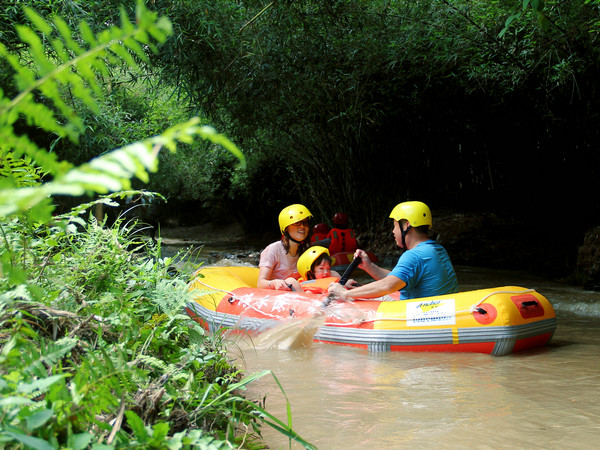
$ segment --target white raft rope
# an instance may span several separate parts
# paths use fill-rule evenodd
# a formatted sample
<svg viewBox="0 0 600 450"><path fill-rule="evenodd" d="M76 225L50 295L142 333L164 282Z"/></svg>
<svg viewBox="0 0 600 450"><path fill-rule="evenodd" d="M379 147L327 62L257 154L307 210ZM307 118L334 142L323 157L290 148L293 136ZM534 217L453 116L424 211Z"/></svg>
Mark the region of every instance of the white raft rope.
<svg viewBox="0 0 600 450"><path fill-rule="evenodd" d="M456 311L453 314L457 316L461 314L473 314L477 312L481 313L480 309L480 305L489 298L495 295L504 294L512 295L517 294L521 294L535 292L535 289L524 289L526 290L512 291L506 290L498 291L494 291L486 295L480 300L478 302L467 309ZM377 318L370 320L365 320L361 323L371 322L386 321L407 321L411 319L404 317L395 317L385 318L381 318ZM407 299L402 301L408 301Z"/></svg>
<svg viewBox="0 0 600 450"><path fill-rule="evenodd" d="M195 282L204 286L213 291L226 293L231 297L227 300L231 303L235 301L239 301L249 308L265 316L278 320L282 319L282 315L271 314L261 309L255 307L249 302L244 301L244 297L237 296L234 292L214 287L202 282L196 277ZM506 294L511 295L535 292L535 289L526 289L517 291L505 290L491 292L486 295L476 303L467 309L455 311L454 315L465 314L473 314L480 311L480 305L489 298L495 295ZM411 319L404 317L395 317L385 318L381 317L371 319L363 318L345 323L331 322L326 322L322 325L329 325L341 327L350 326L365 323L385 321L407 321ZM367 299L367 301L395 301L388 299L388 295L374 299ZM315 314L323 314L323 308L315 309ZM329 306L327 310L331 310L336 316L335 306ZM343 303L353 304L353 302L348 301ZM359 312L365 313L364 309Z"/></svg>

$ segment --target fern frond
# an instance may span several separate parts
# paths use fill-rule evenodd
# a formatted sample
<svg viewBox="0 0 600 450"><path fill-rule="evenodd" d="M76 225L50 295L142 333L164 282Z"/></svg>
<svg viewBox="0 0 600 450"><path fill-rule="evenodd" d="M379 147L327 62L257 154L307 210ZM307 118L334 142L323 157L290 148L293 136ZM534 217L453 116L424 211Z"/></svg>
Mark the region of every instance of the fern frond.
<svg viewBox="0 0 600 450"><path fill-rule="evenodd" d="M40 377L46 374L46 368L55 365L73 349L78 343L77 339L67 338L63 338L55 342L50 341L46 342L42 341L39 343L39 347L34 350L30 348L31 354L21 349L21 356L23 359L22 370L32 375Z"/></svg>
<svg viewBox="0 0 600 450"><path fill-rule="evenodd" d="M18 187L21 186L34 186L39 185L43 174L37 165L36 166L30 158L15 158L11 152L4 154L0 153L0 178L5 178L9 180L11 184Z"/></svg>
<svg viewBox="0 0 600 450"><path fill-rule="evenodd" d="M62 94L67 88L73 96L92 108L96 107L94 92L99 92L98 76L108 75L108 63L125 63L130 67L137 67L136 58L146 60L146 55L142 46L154 49L153 42L163 42L171 32L170 22L145 9L143 1L139 0L136 12L136 25L130 22L125 11L121 9L121 27L113 26L94 36L87 24L82 23L79 41L74 40L68 27L61 19L54 17L50 23L29 8L26 12L36 30L45 36L44 42L51 44L55 57L46 56L40 37L31 28L19 27L19 34L29 49L28 57L34 69L23 66L20 59L10 53L0 43L0 57L4 57L15 71L15 82L22 92L9 102L0 96L0 129L7 138L0 146L12 151L16 158L28 155L46 172L54 176L53 180L43 185L18 188L13 184L0 191L0 216L8 216L28 211L41 221L50 220L50 209L43 207L52 195L80 196L84 194L104 193L131 189L131 178L136 177L144 182L149 181L149 173L157 170L157 154L163 146L174 153L178 142L191 143L197 136L224 147L245 164L244 156L233 143L210 127L200 127L198 117L170 128L158 136L107 153L75 168L58 161L56 156L39 148L25 136L16 136L12 125L23 116L29 123L45 130L76 141L83 124L72 108L62 98ZM36 103L33 95L37 92L47 98L52 107ZM56 118L55 111L60 113L66 120L63 124Z"/></svg>
<svg viewBox="0 0 600 450"><path fill-rule="evenodd" d="M144 364L152 368L156 369L162 373L166 373L169 367L165 362L155 357L150 356L142 354L140 354L135 358L139 363Z"/></svg>
<svg viewBox="0 0 600 450"><path fill-rule="evenodd" d="M122 8L120 27L114 26L94 36L89 26L83 22L80 26L80 36L75 37L64 20L54 16L49 22L30 8L25 8L25 12L34 27L18 26L17 32L21 41L27 45L28 51L19 58L8 51L6 47L0 44L0 57L4 58L13 69L16 86L21 92L9 102L0 97L0 127L7 131L6 135L14 134L12 126L20 117L24 117L29 123L62 137L67 137L75 142L85 126L72 107L63 100L61 93L68 89L71 95L93 110L99 110L95 99L102 91L97 77L108 75L107 64L126 64L132 69L137 68L136 59L148 59L140 43L155 49L147 36L152 36L156 42L163 42L172 30L168 19L157 19L157 15L146 10L142 1L138 1L136 27L131 23ZM25 144L13 148L15 154L26 154L34 158L40 154L34 144L23 142L28 138L22 137L16 144ZM36 159L43 169L54 175L65 173L56 171L62 166L53 164L47 167ZM52 106L46 106L35 102L34 92L40 92ZM52 52L47 52L45 45L49 45ZM23 65L22 60L28 61L29 66ZM57 113L64 119L58 120ZM45 37L40 38L36 31Z"/></svg>
<svg viewBox="0 0 600 450"><path fill-rule="evenodd" d="M24 212L50 196L55 195L64 195L79 196L85 193L106 193L110 191L127 190L131 188L131 178L136 177L145 182L149 180L149 173L157 170L157 154L163 146L174 152L178 142L191 142L196 135L224 146L244 162L243 155L237 147L223 135L218 133L211 127L199 126L200 119L196 117L185 123L179 124L167 130L160 135L113 151L96 158L89 162L73 169L61 176L57 176L54 180L37 187L30 187L18 189L8 189L0 190L0 216L8 216Z"/></svg>

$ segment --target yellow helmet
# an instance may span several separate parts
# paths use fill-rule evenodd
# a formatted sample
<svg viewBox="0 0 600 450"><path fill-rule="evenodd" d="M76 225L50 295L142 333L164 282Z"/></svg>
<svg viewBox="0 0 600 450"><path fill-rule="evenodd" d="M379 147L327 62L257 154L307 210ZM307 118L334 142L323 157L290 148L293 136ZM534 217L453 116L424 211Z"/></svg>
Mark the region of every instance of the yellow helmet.
<svg viewBox="0 0 600 450"><path fill-rule="evenodd" d="M424 203L417 201L410 201L401 203L395 206L389 217L397 221L404 219L408 220L413 228L426 225L431 228L432 224L432 216L429 207Z"/></svg>
<svg viewBox="0 0 600 450"><path fill-rule="evenodd" d="M304 205L300 204L295 204L288 206L281 211L279 215L279 224L281 233L283 234L286 228L290 225L308 218L313 216L310 212Z"/></svg>
<svg viewBox="0 0 600 450"><path fill-rule="evenodd" d="M310 271L313 264L323 253L329 255L329 252L327 248L320 246L313 246L304 252L299 258L297 263L297 267L298 271L302 278L307 279L306 274Z"/></svg>

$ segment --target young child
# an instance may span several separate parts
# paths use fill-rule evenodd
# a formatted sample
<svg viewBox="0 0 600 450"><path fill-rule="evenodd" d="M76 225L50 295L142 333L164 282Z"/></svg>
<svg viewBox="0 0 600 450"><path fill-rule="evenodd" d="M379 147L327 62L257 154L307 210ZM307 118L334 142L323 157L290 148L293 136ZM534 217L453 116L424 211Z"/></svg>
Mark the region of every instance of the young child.
<svg viewBox="0 0 600 450"><path fill-rule="evenodd" d="M333 277L339 278L341 276L336 272L331 270L332 259L327 248L320 246L313 246L303 253L298 260L297 266L301 279L298 281L303 281Z"/></svg>
<svg viewBox="0 0 600 450"><path fill-rule="evenodd" d="M319 294L325 293L330 284L338 282L340 278L340 274L331 270L332 259L327 248L320 246L313 246L303 253L298 260L297 267L301 278L297 281L301 282L304 291ZM349 279L346 284L346 288L351 289L357 286L356 280ZM319 283L320 279L323 282Z"/></svg>

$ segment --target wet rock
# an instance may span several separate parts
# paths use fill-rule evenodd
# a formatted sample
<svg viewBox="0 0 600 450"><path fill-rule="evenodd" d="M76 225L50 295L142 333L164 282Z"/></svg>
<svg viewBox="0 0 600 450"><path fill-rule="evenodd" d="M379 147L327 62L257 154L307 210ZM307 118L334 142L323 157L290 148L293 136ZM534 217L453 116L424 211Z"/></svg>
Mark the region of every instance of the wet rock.
<svg viewBox="0 0 600 450"><path fill-rule="evenodd" d="M579 248L577 262L577 269L583 278L584 288L592 290L600 290L600 226L597 226L588 231L585 235L584 242Z"/></svg>

